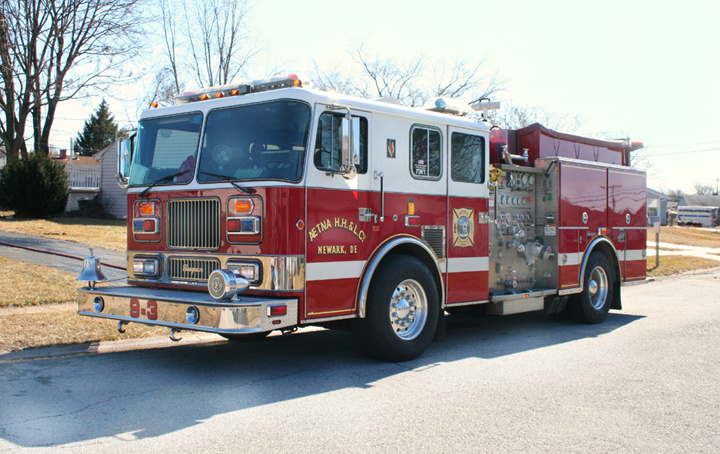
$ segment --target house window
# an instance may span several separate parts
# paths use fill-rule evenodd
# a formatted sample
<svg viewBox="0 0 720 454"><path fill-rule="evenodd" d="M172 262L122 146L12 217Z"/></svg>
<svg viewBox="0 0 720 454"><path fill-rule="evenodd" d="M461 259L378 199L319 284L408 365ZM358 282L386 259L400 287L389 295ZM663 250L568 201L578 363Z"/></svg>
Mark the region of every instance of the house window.
<svg viewBox="0 0 720 454"><path fill-rule="evenodd" d="M648 199L647 214L648 216L653 217L658 215L658 209L659 199L655 198L651 199Z"/></svg>
<svg viewBox="0 0 720 454"><path fill-rule="evenodd" d="M413 127L411 131L411 161L410 165L412 174L415 178L430 179L439 179L441 174L441 161L442 157L441 136L440 131L425 127Z"/></svg>

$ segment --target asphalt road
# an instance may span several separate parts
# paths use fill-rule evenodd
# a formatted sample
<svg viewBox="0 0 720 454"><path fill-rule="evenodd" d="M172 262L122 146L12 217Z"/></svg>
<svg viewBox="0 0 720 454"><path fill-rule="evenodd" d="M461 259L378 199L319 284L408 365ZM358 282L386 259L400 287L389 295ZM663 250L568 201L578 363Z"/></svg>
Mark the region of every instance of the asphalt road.
<svg viewBox="0 0 720 454"><path fill-rule="evenodd" d="M323 331L270 337L264 341L241 343L216 342L0 363L0 452L144 453L149 452L195 453L206 452L385 452L600 453L719 453L720 445L720 272L664 280L623 289L625 311L613 311L604 325L578 326L536 313L512 316L455 319L448 325L447 341L436 343L418 360L400 364L374 362L360 355L348 333Z"/></svg>
<svg viewBox="0 0 720 454"><path fill-rule="evenodd" d="M0 256L44 266L50 266L79 275L82 269L82 259L90 255L89 247L84 245L58 239L45 238L6 232L0 232ZM101 258L102 262L111 265L102 267L103 272L108 279L125 279L127 275L126 271L118 267L126 267L126 253L97 248L93 248L93 255Z"/></svg>

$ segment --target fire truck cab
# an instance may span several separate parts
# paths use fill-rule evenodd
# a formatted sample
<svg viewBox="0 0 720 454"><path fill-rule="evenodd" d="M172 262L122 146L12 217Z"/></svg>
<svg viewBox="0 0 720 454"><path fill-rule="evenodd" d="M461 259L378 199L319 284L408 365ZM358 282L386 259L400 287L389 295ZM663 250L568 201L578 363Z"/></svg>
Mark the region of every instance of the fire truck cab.
<svg viewBox="0 0 720 454"><path fill-rule="evenodd" d="M118 178L128 189L128 286L97 285L102 273L82 273L89 286L79 289L79 314L116 320L120 329L129 322L167 326L173 335L180 330L210 331L235 340L311 325L351 324L361 346L374 357L395 361L416 358L429 346L446 312L477 305L492 314L568 310L577 321L601 323L611 307L620 309L620 284L645 279L645 175L626 166L629 145L621 141L600 141L559 134L537 125L517 131L492 131L487 123L460 115L442 99L426 110L309 89L306 82L294 75L184 93L176 106L145 111L134 138L119 143Z"/></svg>

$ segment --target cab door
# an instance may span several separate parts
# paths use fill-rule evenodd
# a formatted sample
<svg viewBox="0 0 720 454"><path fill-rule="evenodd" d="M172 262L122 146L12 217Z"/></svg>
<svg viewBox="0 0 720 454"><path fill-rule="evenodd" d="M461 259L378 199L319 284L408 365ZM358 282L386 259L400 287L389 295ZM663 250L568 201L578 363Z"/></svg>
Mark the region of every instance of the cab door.
<svg viewBox="0 0 720 454"><path fill-rule="evenodd" d="M305 235L306 255L306 299L300 315L304 319L337 319L350 317L356 312L355 301L356 290L365 262L366 250L371 247L369 238L372 225L359 216L360 208L372 206L371 190L372 186L368 154L370 114L349 109L317 104L312 131L310 154L307 162L306 215ZM342 150L343 134L351 131L355 154L354 161L357 173L342 173ZM352 128L347 119L349 111L352 118Z"/></svg>
<svg viewBox="0 0 720 454"><path fill-rule="evenodd" d="M488 300L488 250L489 246L488 229L488 204L489 190L487 185L489 154L489 139L486 132L449 127L447 135L448 202L447 271L447 305L459 305Z"/></svg>

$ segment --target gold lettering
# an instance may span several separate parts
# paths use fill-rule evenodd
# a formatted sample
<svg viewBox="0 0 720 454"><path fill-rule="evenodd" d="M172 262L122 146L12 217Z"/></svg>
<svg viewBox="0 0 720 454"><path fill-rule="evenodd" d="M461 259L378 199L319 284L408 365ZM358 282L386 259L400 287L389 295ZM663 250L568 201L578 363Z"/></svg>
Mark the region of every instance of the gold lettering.
<svg viewBox="0 0 720 454"><path fill-rule="evenodd" d="M311 243L320 235L327 230L334 228L344 229L350 232L362 242L364 242L366 238L366 233L362 230L361 230L359 225L345 218L334 217L336 218L321 221L311 229L308 232Z"/></svg>
<svg viewBox="0 0 720 454"><path fill-rule="evenodd" d="M344 245L329 245L325 246L318 246L317 251L317 255L343 255L347 254L347 252Z"/></svg>

